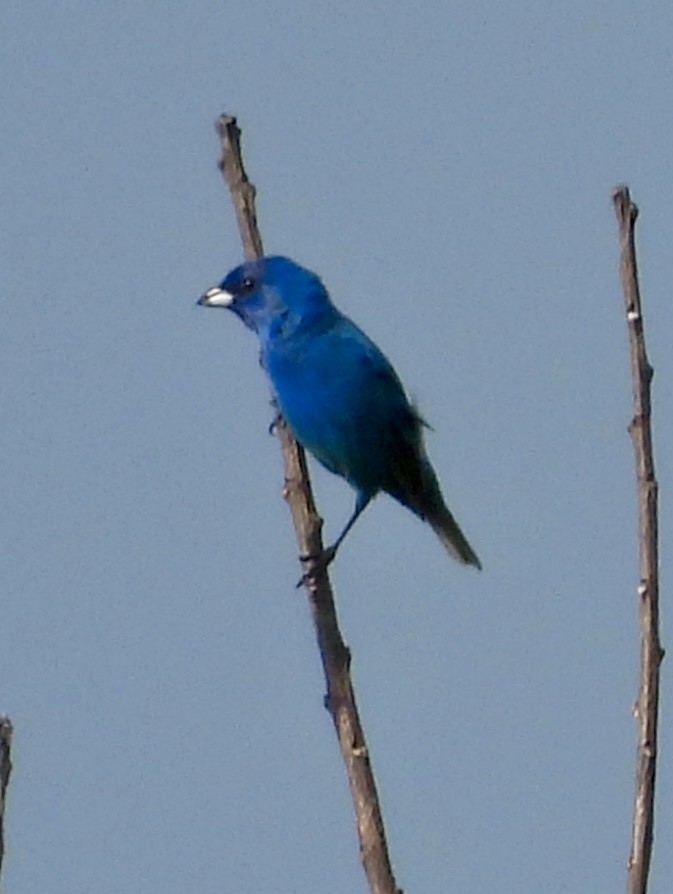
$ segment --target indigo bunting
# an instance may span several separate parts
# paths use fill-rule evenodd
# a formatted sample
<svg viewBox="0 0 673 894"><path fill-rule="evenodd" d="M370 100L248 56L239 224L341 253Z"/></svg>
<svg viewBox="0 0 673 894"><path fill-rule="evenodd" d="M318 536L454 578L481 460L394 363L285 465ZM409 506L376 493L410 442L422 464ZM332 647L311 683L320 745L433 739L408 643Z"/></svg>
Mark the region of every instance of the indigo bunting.
<svg viewBox="0 0 673 894"><path fill-rule="evenodd" d="M296 438L326 469L344 478L356 492L355 509L333 545L326 550L322 560L328 564L364 509L381 490L388 493L420 518L429 523L450 555L461 562L481 568L481 563L444 502L438 480L425 451L422 428L426 424L408 398L391 363L365 333L335 307L319 277L285 257L273 256L247 262L232 270L221 283L200 297L198 304L210 307L225 307L233 311L259 338L261 363L269 379L280 412Z"/></svg>

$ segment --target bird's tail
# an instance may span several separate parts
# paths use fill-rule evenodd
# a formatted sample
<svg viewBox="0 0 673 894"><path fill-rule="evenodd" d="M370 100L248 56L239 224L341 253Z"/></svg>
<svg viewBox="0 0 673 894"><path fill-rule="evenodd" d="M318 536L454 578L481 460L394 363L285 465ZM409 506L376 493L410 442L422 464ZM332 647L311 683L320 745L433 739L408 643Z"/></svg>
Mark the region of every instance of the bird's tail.
<svg viewBox="0 0 673 894"><path fill-rule="evenodd" d="M471 565L481 570L481 563L477 555L464 535L455 519L440 497L441 505L432 507L429 512L426 506L425 516L426 520L431 526L449 554L457 560L465 564Z"/></svg>
<svg viewBox="0 0 673 894"><path fill-rule="evenodd" d="M417 474L413 487L391 491L394 496L421 518L429 523L447 551L453 558L462 563L473 566L481 570L481 562L446 505L435 473L425 454L423 446L420 444L418 457Z"/></svg>

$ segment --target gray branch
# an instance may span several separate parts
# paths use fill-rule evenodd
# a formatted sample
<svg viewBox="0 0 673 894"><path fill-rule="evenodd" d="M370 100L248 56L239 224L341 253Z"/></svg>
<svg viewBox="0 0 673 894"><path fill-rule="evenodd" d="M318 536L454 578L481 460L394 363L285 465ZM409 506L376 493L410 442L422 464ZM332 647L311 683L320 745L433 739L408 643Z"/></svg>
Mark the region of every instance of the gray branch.
<svg viewBox="0 0 673 894"><path fill-rule="evenodd" d="M635 224L639 210L631 201L628 187L620 186L612 193L619 227L620 251L620 272L630 345L634 414L629 429L635 451L639 529L639 578L638 594L640 637L640 680L638 696L634 711L637 723L637 763L631 850L628 865L627 894L646 894L653 839L660 664L664 655L659 638L658 521L658 488L654 466L651 421L651 385L653 374L646 352L644 328L635 249Z"/></svg>
<svg viewBox="0 0 673 894"><path fill-rule="evenodd" d="M6 793L12 768L11 757L11 741L13 729L10 719L5 716L0 716L0 870L1 870L5 851L4 840L4 819L6 799Z"/></svg>
<svg viewBox="0 0 673 894"><path fill-rule="evenodd" d="M357 822L361 858L372 894L402 894L396 885L389 858L382 815L364 733L360 722L350 674L350 653L341 636L332 590L326 569L315 562L303 579L309 600L327 688L325 704L331 714L346 769ZM285 474L284 495L289 505L301 556L320 556L323 550L321 531L322 522L316 510L303 450L280 419L276 427L282 450ZM242 160L239 129L234 116L222 115L216 124L222 151L219 165L230 192L246 258L256 258L263 255L263 246L257 223L255 205L255 189L248 179Z"/></svg>

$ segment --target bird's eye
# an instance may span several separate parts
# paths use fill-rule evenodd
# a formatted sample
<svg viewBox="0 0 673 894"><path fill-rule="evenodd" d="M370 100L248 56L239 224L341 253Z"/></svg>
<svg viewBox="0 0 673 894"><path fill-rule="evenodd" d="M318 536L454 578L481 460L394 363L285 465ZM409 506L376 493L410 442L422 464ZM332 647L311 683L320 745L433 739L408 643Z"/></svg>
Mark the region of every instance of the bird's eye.
<svg viewBox="0 0 673 894"><path fill-rule="evenodd" d="M252 292L255 288L256 284L254 278L250 277L246 277L242 280L240 289L243 294Z"/></svg>

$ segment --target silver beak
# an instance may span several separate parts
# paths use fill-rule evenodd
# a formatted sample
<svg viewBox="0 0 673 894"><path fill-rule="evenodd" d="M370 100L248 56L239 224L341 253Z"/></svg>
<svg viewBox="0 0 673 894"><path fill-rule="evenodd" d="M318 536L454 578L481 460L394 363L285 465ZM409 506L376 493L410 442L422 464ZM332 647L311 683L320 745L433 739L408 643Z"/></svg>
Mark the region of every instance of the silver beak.
<svg viewBox="0 0 673 894"><path fill-rule="evenodd" d="M202 306L213 307L227 307L233 302L234 296L229 292L218 287L213 287L207 291L198 299L197 304Z"/></svg>

